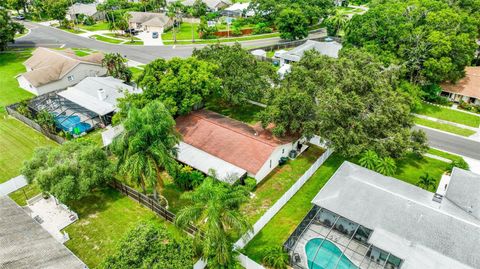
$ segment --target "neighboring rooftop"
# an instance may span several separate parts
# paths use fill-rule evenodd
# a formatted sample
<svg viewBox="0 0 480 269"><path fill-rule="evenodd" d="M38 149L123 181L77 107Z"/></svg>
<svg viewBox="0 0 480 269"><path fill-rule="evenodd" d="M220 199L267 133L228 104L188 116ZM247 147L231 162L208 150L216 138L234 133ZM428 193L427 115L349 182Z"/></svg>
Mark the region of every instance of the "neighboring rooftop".
<svg viewBox="0 0 480 269"><path fill-rule="evenodd" d="M102 116L112 112L116 110L117 99L124 97L125 92L132 93L140 93L141 91L131 86L126 84L121 80L111 77L87 77L75 86L71 87L64 91L57 93L61 96L81 106Z"/></svg>
<svg viewBox="0 0 480 269"><path fill-rule="evenodd" d="M86 4L84 3L76 3L69 7L67 14L75 15L76 14L83 14L88 16L92 16L97 12L97 8L95 3Z"/></svg>
<svg viewBox="0 0 480 269"><path fill-rule="evenodd" d="M252 174L256 174L258 171L269 158L277 146L292 142L293 138L288 138L280 139L273 136L269 131L264 129L259 126L255 127L246 124L207 110L199 110L191 113L185 116L181 116L176 119L177 124L177 128L183 137L184 142L225 161L247 171Z"/></svg>
<svg viewBox="0 0 480 269"><path fill-rule="evenodd" d="M441 86L444 91L469 97L480 99L480 65L475 67L465 67L465 73L466 73L465 77L460 80L456 83L442 83Z"/></svg>
<svg viewBox="0 0 480 269"><path fill-rule="evenodd" d="M331 211L373 230L373 234L369 237L369 243L387 251L404 260L401 269L421 269L480 268L480 250L478 246L480 239L480 220L472 214L465 211L449 198L449 193L440 203L432 200L433 193L426 191L415 186L393 178L387 177L354 164L345 161L313 200L312 203ZM478 176L465 180L464 174L458 174L455 170L451 185L453 193L463 190L465 197L475 198L478 194L478 181L471 188L472 181L478 180Z"/></svg>
<svg viewBox="0 0 480 269"><path fill-rule="evenodd" d="M338 52L342 49L342 45L335 41L322 42L311 40L307 40L305 43L293 49L277 56L286 60L297 62L301 59L306 51L311 50L315 50L321 54L324 55L335 58L338 58Z"/></svg>
<svg viewBox="0 0 480 269"><path fill-rule="evenodd" d="M102 53L95 53L82 57L76 56L73 51L69 49L63 50L56 50L40 47L35 50L32 55L24 64L30 71L22 74L33 86L37 87L62 79L69 72L78 65L82 63L96 65L102 65L103 55Z"/></svg>
<svg viewBox="0 0 480 269"><path fill-rule="evenodd" d="M129 20L130 23L139 23L141 24L148 23L148 26L155 26L162 27L166 24L167 24L170 19L164 12L162 13L144 12L140 12L130 11L132 12L128 12L131 16Z"/></svg>
<svg viewBox="0 0 480 269"><path fill-rule="evenodd" d="M66 268L73 269L83 269L87 267L79 259L63 245L56 240L21 208L7 196L2 196L0 200L0 268L5 269L26 269L37 268L62 269Z"/></svg>
<svg viewBox="0 0 480 269"><path fill-rule="evenodd" d="M480 220L480 175L476 174L472 172L461 169L455 167L452 172L450 181L445 196L448 199L456 205Z"/></svg>
<svg viewBox="0 0 480 269"><path fill-rule="evenodd" d="M213 9L217 8L218 5L223 3L223 4L227 5L231 5L231 1L229 0L202 0L202 2L206 4L208 8ZM193 6L195 2L195 0L186 0L182 2L183 5L188 6ZM171 2L173 2L172 0Z"/></svg>

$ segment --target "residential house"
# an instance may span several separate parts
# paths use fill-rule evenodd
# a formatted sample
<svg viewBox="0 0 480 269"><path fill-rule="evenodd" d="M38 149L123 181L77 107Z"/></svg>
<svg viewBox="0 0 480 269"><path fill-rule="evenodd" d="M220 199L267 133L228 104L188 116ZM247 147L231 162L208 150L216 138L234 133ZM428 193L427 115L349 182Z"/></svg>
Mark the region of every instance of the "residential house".
<svg viewBox="0 0 480 269"><path fill-rule="evenodd" d="M480 268L480 251L477 246L480 241L480 176L468 171L454 168L449 185L439 187L446 188L445 196L435 194L400 180L385 176L349 162L344 162L312 201L313 207L284 245L292 256L292 261L295 268L312 268L312 263L321 268L332 268L341 263L343 268L436 269L467 269Z"/></svg>
<svg viewBox="0 0 480 269"><path fill-rule="evenodd" d="M223 9L224 9L232 4L230 0L202 0L203 3L205 3L208 9L208 11L213 12L219 11ZM185 0L181 3L185 6L193 6L196 0Z"/></svg>
<svg viewBox="0 0 480 269"><path fill-rule="evenodd" d="M122 82L124 81L111 77L87 77L77 84L63 91L46 94L33 99L29 102L29 106L35 113L44 110L54 115L56 126L63 131L68 132L74 135L81 135L97 127L105 127L111 123L112 117L117 110L117 100L125 96L125 93L135 94L142 91Z"/></svg>
<svg viewBox="0 0 480 269"><path fill-rule="evenodd" d="M281 138L274 137L271 132L262 128L258 125L254 127L207 110L201 110L176 118L176 127L183 139L179 146L178 160L209 175L212 169L215 170L218 178L225 181L232 182L246 175L250 176L261 182L279 163L280 158L289 156L291 151L302 151L308 146L302 145L301 140L293 137Z"/></svg>
<svg viewBox="0 0 480 269"><path fill-rule="evenodd" d="M62 269L66 268L73 269L82 269L87 268L85 264L61 243L58 241L25 211L7 196L0 196L0 240L1 244L0 251L0 268L5 269L32 268L41 268Z"/></svg>
<svg viewBox="0 0 480 269"><path fill-rule="evenodd" d="M251 17L255 15L255 11L251 9L249 9L250 3L248 2L246 3L234 3L233 5L229 6L222 11L222 15L226 16L235 17Z"/></svg>
<svg viewBox="0 0 480 269"><path fill-rule="evenodd" d="M70 20L73 20L78 19L79 14L86 16L91 17L95 20L104 20L105 18L105 13L97 10L97 4L95 3L86 4L82 3L75 3L68 8L66 18Z"/></svg>
<svg viewBox="0 0 480 269"><path fill-rule="evenodd" d="M95 53L82 57L76 56L72 50L57 50L45 48L37 48L29 59L23 63L28 71L17 76L20 87L36 95L40 95L54 91L63 89L76 84L87 77L102 76L106 74L106 69L102 67L103 53Z"/></svg>
<svg viewBox="0 0 480 269"><path fill-rule="evenodd" d="M157 32L160 34L167 30L169 28L173 26L173 20L166 15L166 13L139 12L128 12L131 16L129 20L129 28L149 32Z"/></svg>
<svg viewBox="0 0 480 269"><path fill-rule="evenodd" d="M450 100L455 102L459 102L461 101L477 105L480 105L480 69L479 65L474 67L466 67L465 70L466 76L460 80L456 83L443 83L440 85L443 91L441 94L446 97Z"/></svg>
<svg viewBox="0 0 480 269"><path fill-rule="evenodd" d="M322 42L311 40L307 40L305 43L281 54L275 55L280 61L280 65L288 64L294 62L298 62L303 56L305 52L310 50L314 50L320 53L320 54L335 58L338 58L338 52L342 49L342 45L335 41L326 41Z"/></svg>

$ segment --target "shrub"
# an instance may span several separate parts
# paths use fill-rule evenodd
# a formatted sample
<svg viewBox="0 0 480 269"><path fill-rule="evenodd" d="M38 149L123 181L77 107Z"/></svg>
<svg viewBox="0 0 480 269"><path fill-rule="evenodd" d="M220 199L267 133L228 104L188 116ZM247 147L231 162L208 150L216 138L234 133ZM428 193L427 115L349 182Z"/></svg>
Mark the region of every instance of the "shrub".
<svg viewBox="0 0 480 269"><path fill-rule="evenodd" d="M442 90L437 84L431 84L423 87L422 88L423 94L422 96L425 101L432 102L436 102Z"/></svg>
<svg viewBox="0 0 480 269"><path fill-rule="evenodd" d="M94 19L92 18L94 17L88 16L87 15L83 22L84 25L91 26L95 24L96 23Z"/></svg>
<svg viewBox="0 0 480 269"><path fill-rule="evenodd" d="M239 27L234 27L236 26L232 27L231 34L234 36L240 36L242 35L242 31L241 30Z"/></svg>
<svg viewBox="0 0 480 269"><path fill-rule="evenodd" d="M289 256L282 248L282 247L277 246L279 247L270 247L265 249L263 253L263 258L262 262L268 266L275 269L285 269L288 267L289 261Z"/></svg>
<svg viewBox="0 0 480 269"><path fill-rule="evenodd" d="M269 26L265 23L257 23L254 28L252 33L255 34L264 34L273 32L272 28L268 27Z"/></svg>
<svg viewBox="0 0 480 269"><path fill-rule="evenodd" d="M455 160L450 163L448 167L448 172L451 173L454 167L461 168L459 169L469 170L469 166L467 162L462 158Z"/></svg>
<svg viewBox="0 0 480 269"><path fill-rule="evenodd" d="M189 166L183 166L183 167L179 169L179 170L174 176L174 182L180 189L185 191L194 189L202 183L205 177L204 176L201 172L194 170Z"/></svg>
<svg viewBox="0 0 480 269"><path fill-rule="evenodd" d="M31 119L32 118L32 114L30 108L28 106L28 101L21 101L16 108L16 111L22 115L26 117Z"/></svg>
<svg viewBox="0 0 480 269"><path fill-rule="evenodd" d="M257 184L256 179L249 177L247 177L244 181L245 186L249 191L253 191L255 189L256 185Z"/></svg>
<svg viewBox="0 0 480 269"><path fill-rule="evenodd" d="M47 111L46 110L42 110L36 115L35 122L36 122L46 131L51 132L49 133L54 133L56 129L55 124L55 120L53 115Z"/></svg>

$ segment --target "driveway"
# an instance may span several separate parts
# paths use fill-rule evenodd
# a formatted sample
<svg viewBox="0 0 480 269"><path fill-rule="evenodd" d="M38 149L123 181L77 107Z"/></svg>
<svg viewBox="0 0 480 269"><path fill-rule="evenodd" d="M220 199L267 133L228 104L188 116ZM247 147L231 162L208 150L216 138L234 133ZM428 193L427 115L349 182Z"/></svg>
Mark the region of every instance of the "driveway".
<svg viewBox="0 0 480 269"><path fill-rule="evenodd" d="M159 35L157 39L152 38L152 32L148 32L145 31L141 32L140 32L136 37L141 39L144 43L145 46L163 46L163 43L161 38L161 34L159 32Z"/></svg>

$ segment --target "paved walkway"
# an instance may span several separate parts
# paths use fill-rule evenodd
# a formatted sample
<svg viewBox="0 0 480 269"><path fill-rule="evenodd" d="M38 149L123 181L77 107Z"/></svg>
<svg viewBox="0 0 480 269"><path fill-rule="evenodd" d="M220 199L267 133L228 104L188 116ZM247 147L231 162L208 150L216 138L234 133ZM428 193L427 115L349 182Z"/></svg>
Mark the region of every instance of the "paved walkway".
<svg viewBox="0 0 480 269"><path fill-rule="evenodd" d="M0 185L0 196L5 196L27 185L28 184L26 178L22 175L20 175L5 182L1 184Z"/></svg>

